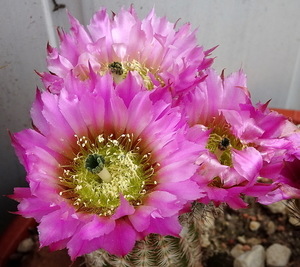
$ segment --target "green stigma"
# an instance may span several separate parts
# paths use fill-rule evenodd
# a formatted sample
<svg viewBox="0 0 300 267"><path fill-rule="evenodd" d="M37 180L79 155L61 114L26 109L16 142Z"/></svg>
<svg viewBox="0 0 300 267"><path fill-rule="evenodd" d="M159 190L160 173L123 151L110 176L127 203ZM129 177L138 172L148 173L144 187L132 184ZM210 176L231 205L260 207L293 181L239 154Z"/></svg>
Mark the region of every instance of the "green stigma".
<svg viewBox="0 0 300 267"><path fill-rule="evenodd" d="M94 174L98 174L99 173L103 170L105 162L105 160L103 156L96 154L90 154L86 159L85 164L85 168L90 172Z"/></svg>
<svg viewBox="0 0 300 267"><path fill-rule="evenodd" d="M123 75L123 71L124 73L122 65L120 62L114 62L108 65L108 66L111 72L111 73L119 75Z"/></svg>
<svg viewBox="0 0 300 267"><path fill-rule="evenodd" d="M105 182L110 182L111 180L112 179L110 174L106 167L104 166L105 162L105 160L103 156L96 154L90 154L86 159L85 164L85 168L90 172L94 174L96 174Z"/></svg>

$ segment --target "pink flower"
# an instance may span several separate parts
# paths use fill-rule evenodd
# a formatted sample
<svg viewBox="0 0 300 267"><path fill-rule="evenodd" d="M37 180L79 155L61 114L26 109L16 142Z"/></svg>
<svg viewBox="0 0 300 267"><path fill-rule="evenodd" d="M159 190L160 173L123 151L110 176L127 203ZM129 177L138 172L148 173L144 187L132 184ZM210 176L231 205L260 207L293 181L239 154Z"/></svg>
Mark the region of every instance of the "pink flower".
<svg viewBox="0 0 300 267"><path fill-rule="evenodd" d="M258 147L264 159L264 165L260 173L260 177L259 182L252 188L247 189L246 193L257 197L257 201L266 205L282 200L294 198L300 198L300 185L298 177L300 162L299 152L300 144L300 133L298 127L283 116L275 112L271 112L266 105L257 104L260 118L266 117L263 122L269 130L269 136L273 136L269 140L265 139L259 140L257 142Z"/></svg>
<svg viewBox="0 0 300 267"><path fill-rule="evenodd" d="M257 196L257 200L261 203L267 205L279 201L289 199L293 199L300 198L300 183L299 179L300 163L299 159L295 159L291 161L284 161L281 169L279 173L277 173L277 177L271 180L267 181L267 183L261 183L254 187L249 190L248 194L251 195ZM265 192L265 193L258 194L257 192Z"/></svg>
<svg viewBox="0 0 300 267"><path fill-rule="evenodd" d="M160 100L154 104L149 99L149 92L145 90L135 94L130 92L140 90L140 86L129 73L126 79L115 87L110 75L99 76L90 74L90 80L82 81L74 75L67 75L59 95L38 91L31 112L34 129L27 129L12 135L13 145L20 160L26 169L29 188L16 188L12 197L20 202L18 214L28 217L33 217L39 222L40 246L49 246L54 250L67 247L72 259L100 248L119 256L124 256L132 249L136 241L141 239L150 233L178 236L181 229L178 219L179 212L187 202L199 198L199 191L195 182L190 179L198 167L194 164L201 146L187 139L187 128L178 111Z"/></svg>
<svg viewBox="0 0 300 267"><path fill-rule="evenodd" d="M144 84L147 89L164 88L165 91L171 91L173 96L183 93L203 79L203 70L209 67L214 60L208 57L213 49L205 51L197 45L195 33L190 31L190 24L186 24L175 30L176 24L170 23L164 18L158 18L153 9L144 20L140 20L137 16L134 9L131 7L127 10L123 8L119 13L110 18L105 8L100 9L94 16L87 27L89 32L74 18L70 15L71 32L68 34L59 29L58 33L61 42L59 50L48 45L48 55L47 60L50 73L40 73L46 88L53 92L59 92L65 78L71 70L83 80L89 78L89 63L95 72L100 74L111 73L117 83L131 72L141 84Z"/></svg>
<svg viewBox="0 0 300 267"><path fill-rule="evenodd" d="M273 181L280 173L286 160L290 160L293 149L293 143L284 136L287 129L295 129L285 117L275 112L270 112L267 108L267 104L263 105L259 104L256 107L252 105L250 95L246 87L246 76L240 71L225 78L223 76L219 77L214 70L210 69L206 71L207 76L204 82L200 83L192 93L178 100L178 105L182 106L187 115L190 126L199 125L204 125L209 132L208 142L206 146L207 152L202 154L198 160L199 168L194 178L206 196L199 200L206 203L211 200L218 204L224 201L234 208L242 208L246 206L240 197L244 194L260 197L277 188L278 184L262 184L257 181L261 177L267 178ZM278 201L274 197L273 202Z"/></svg>

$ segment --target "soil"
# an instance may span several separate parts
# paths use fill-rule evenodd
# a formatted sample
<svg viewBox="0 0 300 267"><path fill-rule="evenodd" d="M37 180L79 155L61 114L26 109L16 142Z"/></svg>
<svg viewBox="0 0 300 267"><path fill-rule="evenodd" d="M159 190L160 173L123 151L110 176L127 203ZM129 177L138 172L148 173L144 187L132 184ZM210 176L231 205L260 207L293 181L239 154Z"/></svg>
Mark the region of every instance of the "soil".
<svg viewBox="0 0 300 267"><path fill-rule="evenodd" d="M266 248L275 243L279 243L288 247L292 250L292 254L289 264L285 267L300 267L300 220L298 219L299 227L296 222L292 224L289 220L291 216L288 208L280 212L275 212L264 206L250 200L250 208L235 211L227 207L223 207L223 216L218 216L209 222L211 226L207 228L208 238L206 243L202 248L203 256L202 267L232 267L234 259L230 253L231 249L237 244L242 244L244 252L250 249L253 245L260 244ZM15 253L11 255L8 267L76 267L85 267L84 258L78 258L73 264L65 250L50 252L47 247L38 250L38 243L36 229L30 229L31 233L31 237L34 241L34 248L28 253ZM259 228L256 230L250 229L250 223L254 221L258 222ZM300 214L299 209L295 214ZM290 207L297 209L295 205Z"/></svg>
<svg viewBox="0 0 300 267"><path fill-rule="evenodd" d="M272 244L277 243L286 246L292 250L292 254L289 263L286 267L300 267L300 211L293 201L289 202L285 202L283 210L279 212L271 211L268 207L255 202L254 199L248 199L248 204L250 201L250 207L246 209L233 210L228 207L224 208L224 216L215 218L214 226L210 232L209 239L209 244L206 248L202 248L204 258L203 263L203 267L232 267L234 260L230 252L236 244L242 244L244 251L250 250L252 246L259 244L266 249ZM260 227L256 230L250 229L250 222L256 221Z"/></svg>

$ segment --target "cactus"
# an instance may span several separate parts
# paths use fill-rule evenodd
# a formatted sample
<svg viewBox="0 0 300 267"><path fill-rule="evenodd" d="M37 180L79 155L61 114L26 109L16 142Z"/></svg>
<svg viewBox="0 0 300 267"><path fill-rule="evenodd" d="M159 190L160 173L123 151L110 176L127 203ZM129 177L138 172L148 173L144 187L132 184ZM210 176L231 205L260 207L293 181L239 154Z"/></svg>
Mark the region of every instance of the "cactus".
<svg viewBox="0 0 300 267"><path fill-rule="evenodd" d="M214 211L215 207L212 205L202 205L204 204L194 202L192 206L192 210L191 212L180 215L179 220L183 227L180 234L180 238L171 236L162 236L158 234L150 234L143 240L137 241L132 251L124 257L116 257L101 249L85 255L86 263L86 267L132 267L136 266L143 267L153 266L158 267L197 267L201 266L201 233L203 224L208 212Z"/></svg>

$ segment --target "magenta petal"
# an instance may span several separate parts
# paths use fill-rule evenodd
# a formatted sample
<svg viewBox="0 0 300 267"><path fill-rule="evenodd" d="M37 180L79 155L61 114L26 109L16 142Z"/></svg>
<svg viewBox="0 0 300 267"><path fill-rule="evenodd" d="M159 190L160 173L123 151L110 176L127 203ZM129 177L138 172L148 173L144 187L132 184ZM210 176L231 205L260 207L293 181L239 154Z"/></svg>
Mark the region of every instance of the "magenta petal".
<svg viewBox="0 0 300 267"><path fill-rule="evenodd" d="M151 213L152 212L157 209L154 207L148 206L142 205L144 206L137 207L134 214L128 216L129 219L135 229L139 232L145 231L144 230L148 227L150 223L150 219Z"/></svg>
<svg viewBox="0 0 300 267"><path fill-rule="evenodd" d="M260 198L265 196L270 192L274 190L278 187L277 186L273 184L270 184L256 183L254 186L246 188L245 189L243 192L244 193L247 195Z"/></svg>
<svg viewBox="0 0 300 267"><path fill-rule="evenodd" d="M57 208L58 210L57 206L52 206L48 203L41 200L37 198L27 198L22 200L18 207L19 212L18 213L27 218L32 217L38 222L40 222L43 217L49 213L54 212Z"/></svg>
<svg viewBox="0 0 300 267"><path fill-rule="evenodd" d="M280 161L271 162L265 165L262 169L259 174L259 176L267 178L276 180L278 177L278 175L282 169L284 165L284 161L278 160Z"/></svg>
<svg viewBox="0 0 300 267"><path fill-rule="evenodd" d="M84 28L85 27L81 25L78 20L73 17L70 13L68 13L69 21L72 27L71 28L72 34L75 38L77 46L78 44L79 50L81 50L85 49L86 45L86 43L90 43L91 41L91 39L89 35Z"/></svg>
<svg viewBox="0 0 300 267"><path fill-rule="evenodd" d="M57 161L60 156L58 156L54 157L55 153L54 153L50 150L46 150L47 148L40 148L36 142L35 145L30 148L26 149L26 153L25 164L28 175L35 174L35 175L38 173L42 175L54 177L58 175L59 171L59 165L58 161ZM50 179L49 183L50 182L55 183L57 179Z"/></svg>
<svg viewBox="0 0 300 267"><path fill-rule="evenodd" d="M78 63L79 52L80 51L76 50L76 46L77 42L74 42L74 40L70 35L66 34L63 30L59 29L57 30L60 40L60 52L68 59L70 63L74 66Z"/></svg>
<svg viewBox="0 0 300 267"><path fill-rule="evenodd" d="M121 83L116 86L116 90L118 93L118 94L123 100L126 106L129 107L130 104L135 95L136 95L143 90L145 90L145 88L141 86L136 83L136 79L130 71L127 76Z"/></svg>
<svg viewBox="0 0 300 267"><path fill-rule="evenodd" d="M155 191L151 193L150 193L145 200L145 205L156 207L157 211L152 213L152 217L159 217L164 216L168 217L173 215L180 209L182 205L178 200L175 195L173 195L167 192L161 191Z"/></svg>
<svg viewBox="0 0 300 267"><path fill-rule="evenodd" d="M90 253L100 248L102 244L99 244L99 237L109 233L114 230L116 224L115 221L108 218L100 217L94 214L91 221L85 224L73 235L68 243L67 247L69 248L69 253L72 259L73 259L84 254Z"/></svg>
<svg viewBox="0 0 300 267"><path fill-rule="evenodd" d="M116 220L124 216L133 214L135 210L133 206L129 204L129 202L125 199L123 195L121 193L120 198L120 200L121 202L119 207L117 208L115 213L111 218Z"/></svg>
<svg viewBox="0 0 300 267"><path fill-rule="evenodd" d="M224 165L221 164L212 153L208 152L204 153L202 153L198 158L196 162L200 167L194 177L195 177L196 182L200 185L205 185L211 181L215 177L220 175L220 173L226 172L229 168L228 166Z"/></svg>
<svg viewBox="0 0 300 267"><path fill-rule="evenodd" d="M37 127L42 134L46 134L49 132L49 128L46 120L43 115L41 111L43 110L43 103L41 94L42 94L40 90L37 90L36 93L36 97L34 102L32 106L30 114L33 122L34 126Z"/></svg>
<svg viewBox="0 0 300 267"><path fill-rule="evenodd" d="M18 157L20 161L24 166L27 172L29 172L32 168L32 163L28 161L28 157L29 157L27 150L29 149L33 149L33 147L32 143L34 139L34 142L35 146L40 147L40 145L45 146L45 141L46 141L45 137L38 133L38 132L31 129L26 129L21 132L15 134L11 134L10 136L12 141L12 144Z"/></svg>
<svg viewBox="0 0 300 267"><path fill-rule="evenodd" d="M150 121L152 121L153 114L154 113L150 112L152 105L153 105L148 96L148 94L137 94L132 101L129 107L128 112L130 114L131 114L128 121L128 126L126 126L130 129L134 129L136 134L140 135L143 130L148 126ZM141 118L140 114L144 114ZM136 122L138 119L139 123L137 124Z"/></svg>
<svg viewBox="0 0 300 267"><path fill-rule="evenodd" d="M68 95L68 93L64 90L61 91L60 99L59 103L58 103L60 111L74 132L75 133L85 136L88 136L88 130L85 124L85 122L79 108L79 100L77 96Z"/></svg>
<svg viewBox="0 0 300 267"><path fill-rule="evenodd" d="M188 128L187 136L189 140L194 142L197 143L201 142L202 147L205 147L207 143L210 131L204 126L199 124L197 124L192 127Z"/></svg>
<svg viewBox="0 0 300 267"><path fill-rule="evenodd" d="M99 237L99 241L103 249L110 253L120 257L123 256L127 255L132 249L136 241L136 233L133 229L125 220L121 219L116 221L116 225L114 231L106 235Z"/></svg>
<svg viewBox="0 0 300 267"><path fill-rule="evenodd" d="M223 188L211 187L210 187L206 189L207 191L208 198L214 201L223 202L225 202L225 200L228 196L228 194L229 194L227 190Z"/></svg>
<svg viewBox="0 0 300 267"><path fill-rule="evenodd" d="M80 99L79 106L80 112L82 116L86 126L87 126L89 131L94 138L99 135L99 133L104 127L104 119L105 109L104 100L99 95L95 97L95 101L91 101L91 97L87 94L83 94Z"/></svg>
<svg viewBox="0 0 300 267"><path fill-rule="evenodd" d="M233 209L238 209L245 208L249 205L247 203L243 201L240 197L240 192L243 191L244 188L242 187L233 187L228 190L228 198L226 199L226 203Z"/></svg>
<svg viewBox="0 0 300 267"><path fill-rule="evenodd" d="M63 239L56 242L54 242L50 244L49 245L49 249L50 251L61 250L65 248L66 248L67 245L70 239L71 238L65 238L67 239Z"/></svg>
<svg viewBox="0 0 300 267"><path fill-rule="evenodd" d="M76 232L70 239L67 245L69 255L73 261L78 257L83 255L88 254L103 247L102 243L103 241L103 237L107 235L104 234L111 232L112 228L115 228L115 221L108 219L107 220L103 219L98 220L96 214L91 221L85 225L84 225L78 230ZM105 220L109 224L105 225ZM95 232L95 236L93 236L94 230Z"/></svg>
<svg viewBox="0 0 300 267"><path fill-rule="evenodd" d="M75 242L73 238L70 242L69 241L66 247L68 248L68 253L70 256L72 261L74 261L76 258L85 254L88 254L103 247L102 246L102 245L98 238L95 238L91 240L83 240L77 241Z"/></svg>
<svg viewBox="0 0 300 267"><path fill-rule="evenodd" d="M49 71L50 71L61 77L65 77L72 68L73 70L73 66L69 60L63 56L59 55L57 49L55 48L51 48L48 44L48 54L47 63Z"/></svg>
<svg viewBox="0 0 300 267"><path fill-rule="evenodd" d="M298 186L297 184L298 188L290 185L288 184L282 184L279 188L283 194L283 198L282 199L298 199L300 198L300 194L299 183Z"/></svg>
<svg viewBox="0 0 300 267"><path fill-rule="evenodd" d="M292 197L292 195L289 195L287 198L287 195L285 195L280 187L278 189L278 185L276 186L274 190L271 191L264 195L262 195L257 198L257 202L258 202L264 205L269 205L276 202Z"/></svg>
<svg viewBox="0 0 300 267"><path fill-rule="evenodd" d="M222 113L229 124L232 125L232 130L233 132L236 136L245 140L253 140L257 138L262 136L264 133L264 129L261 128L254 119L249 117L250 116L249 112L240 110L221 110Z"/></svg>
<svg viewBox="0 0 300 267"><path fill-rule="evenodd" d="M52 243L58 242L58 241L70 238L76 232L79 222L76 218L73 218L72 214L75 212L70 209L71 208L65 207L55 211L43 216L40 224L38 228L40 235L40 240L41 246L46 246Z"/></svg>
<svg viewBox="0 0 300 267"><path fill-rule="evenodd" d="M7 196L15 200L20 202L21 200L25 198L29 198L32 197L31 191L30 188L14 188L14 194L12 195Z"/></svg>
<svg viewBox="0 0 300 267"><path fill-rule="evenodd" d="M182 228L178 220L178 215L174 215L174 216L166 218L152 218L150 219L150 223L148 228L145 232L145 234L156 233L162 235L170 235L179 237L179 234Z"/></svg>
<svg viewBox="0 0 300 267"><path fill-rule="evenodd" d="M251 147L247 147L241 151L235 150L232 153L233 164L236 171L242 176L246 178L250 182L257 178L259 172L262 167L262 158L260 154L255 148Z"/></svg>
<svg viewBox="0 0 300 267"><path fill-rule="evenodd" d="M40 222L41 218L45 215L58 209L58 207L56 206L51 205L51 204L33 196L32 195L29 188L15 188L14 190L14 194L8 197L15 199L21 203L18 206L18 212L15 212L27 218L33 217L36 221Z"/></svg>
<svg viewBox="0 0 300 267"><path fill-rule="evenodd" d="M115 221L105 217L100 217L96 215L93 215L92 220L92 221L87 223L78 231L78 235L79 235L81 239L87 240L91 240L98 237L109 233L114 229L115 225ZM79 240L76 242L80 242Z"/></svg>
<svg viewBox="0 0 300 267"><path fill-rule="evenodd" d="M172 195L176 195L179 200L184 203L187 200L193 200L197 199L202 195L200 192L198 185L194 182L190 180L186 180L188 181L184 181L175 183L162 183L157 186L157 190L160 191L165 191L171 193Z"/></svg>

